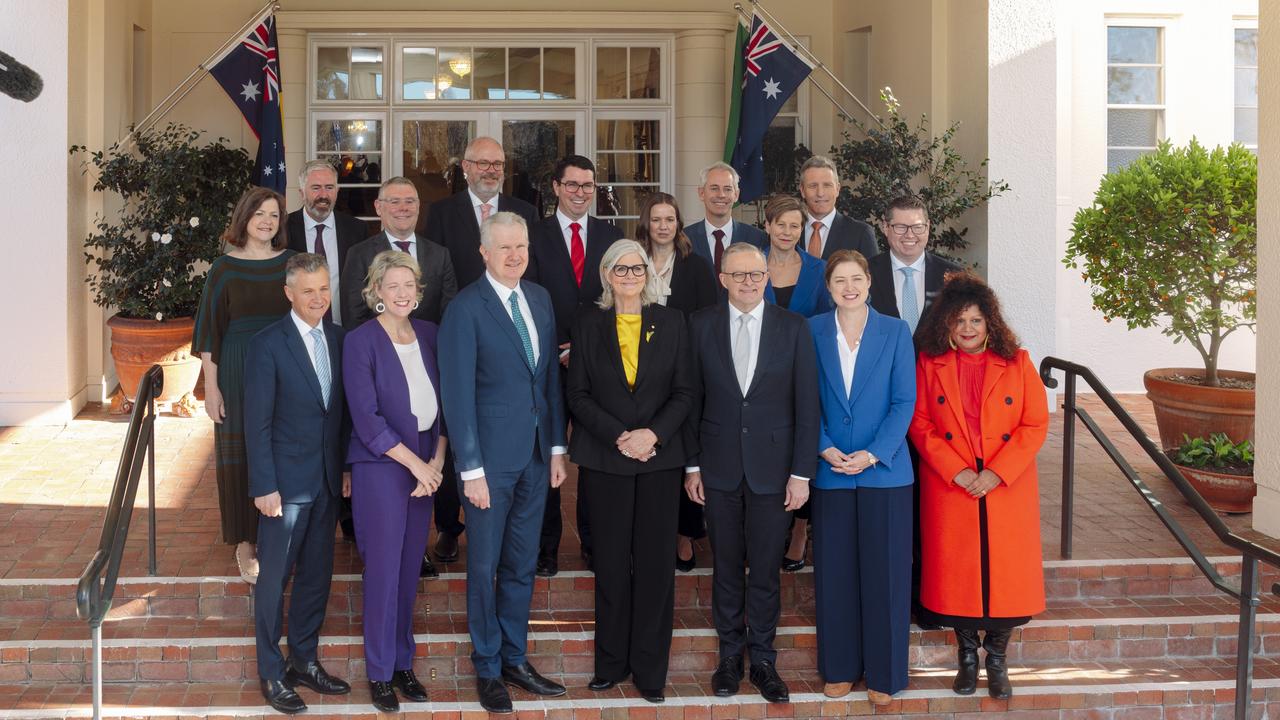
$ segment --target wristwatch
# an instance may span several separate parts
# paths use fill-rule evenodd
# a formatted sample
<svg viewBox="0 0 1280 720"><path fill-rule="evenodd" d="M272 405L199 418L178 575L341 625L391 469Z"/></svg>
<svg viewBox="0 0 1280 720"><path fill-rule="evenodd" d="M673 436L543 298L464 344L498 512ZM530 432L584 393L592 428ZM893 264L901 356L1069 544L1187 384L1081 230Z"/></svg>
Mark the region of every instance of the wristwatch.
<svg viewBox="0 0 1280 720"><path fill-rule="evenodd" d="M878 463L878 458L873 454L869 451L867 451L867 457L868 455L870 465L874 465Z"/></svg>

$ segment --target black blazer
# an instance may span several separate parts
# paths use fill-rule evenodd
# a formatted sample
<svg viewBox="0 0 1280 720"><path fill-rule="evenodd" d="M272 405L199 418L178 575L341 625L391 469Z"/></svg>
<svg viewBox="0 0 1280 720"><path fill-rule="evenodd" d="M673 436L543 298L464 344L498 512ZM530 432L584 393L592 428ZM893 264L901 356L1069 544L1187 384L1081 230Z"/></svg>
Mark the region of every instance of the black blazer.
<svg viewBox="0 0 1280 720"><path fill-rule="evenodd" d="M710 262L695 253L681 258L677 252L672 270L671 283L671 293L668 297L666 306L683 312L687 315L716 303L719 291L723 288L717 280Z"/></svg>
<svg viewBox="0 0 1280 720"><path fill-rule="evenodd" d="M338 268L344 268L349 249L369 237L368 225L364 221L345 213L333 211L332 215L336 229L338 256ZM302 217L304 210L300 209L287 214L287 228L288 248L300 253L307 252L305 233L305 225Z"/></svg>
<svg viewBox="0 0 1280 720"><path fill-rule="evenodd" d="M892 317L900 317L897 301L890 253L883 253L869 260L871 285L870 304L877 312ZM931 252L926 252L924 279L925 298L920 318L922 324L942 286L945 274L952 271L961 270L960 266Z"/></svg>
<svg viewBox="0 0 1280 720"><path fill-rule="evenodd" d="M423 297L418 308L411 313L411 317L439 324L447 305L457 293L458 288L449 252L442 247L415 235L417 259L422 273ZM377 253L393 248L384 231L352 247L342 271L341 286L344 326L351 330L375 316L362 297L369 267Z"/></svg>
<svg viewBox="0 0 1280 720"><path fill-rule="evenodd" d="M429 208L424 233L427 239L443 246L449 251L458 287L466 287L484 274L484 263L479 253L480 241L480 232L474 208L471 204L470 193L463 191L433 203ZM500 194L498 198L498 212L509 211L523 217L531 230L537 220L535 208L523 200Z"/></svg>
<svg viewBox="0 0 1280 720"><path fill-rule="evenodd" d="M689 462L700 467L703 482L709 488L728 491L738 488L744 477L753 493L782 494L791 475L813 479L817 470L821 415L815 347L805 317L765 302L758 360L745 398L738 384L732 358L728 303L723 302L695 313L691 322L691 342L697 379L702 393L691 420L696 429L700 454Z"/></svg>
<svg viewBox="0 0 1280 720"><path fill-rule="evenodd" d="M592 216L587 217L585 259L582 283L580 288L574 275L570 255L557 216L553 214L532 226L530 233L529 263L524 278L545 288L550 294L556 321L557 345L569 342L570 332L574 318L580 308L597 301L603 291L598 268L608 247L623 237L621 230L612 224Z"/></svg>
<svg viewBox="0 0 1280 720"><path fill-rule="evenodd" d="M852 219L840 213L836 213L824 247L822 259L826 260L837 250L848 249L857 251L869 260L878 254L879 250L875 234L871 226L864 222ZM811 227L805 227L805 237L799 246L802 250L807 247L809 235L813 232ZM806 226L811 224L806 214Z"/></svg>
<svg viewBox="0 0 1280 720"><path fill-rule="evenodd" d="M569 453L574 464L621 476L683 467L690 453L685 425L697 396L684 313L652 303L642 309L641 334L635 389L628 387L621 357L614 310L583 309L572 326L573 360L569 365L567 395L575 430L570 437ZM657 454L646 463L623 456L616 447L617 437L625 431L648 427L658 436Z"/></svg>

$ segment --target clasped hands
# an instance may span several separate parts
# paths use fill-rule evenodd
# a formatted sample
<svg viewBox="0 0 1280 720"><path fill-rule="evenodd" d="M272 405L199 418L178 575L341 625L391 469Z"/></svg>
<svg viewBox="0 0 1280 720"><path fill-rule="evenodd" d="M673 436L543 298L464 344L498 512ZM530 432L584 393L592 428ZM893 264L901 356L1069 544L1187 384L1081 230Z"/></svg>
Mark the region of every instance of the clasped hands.
<svg viewBox="0 0 1280 720"><path fill-rule="evenodd" d="M965 490L975 499L980 499L1001 483L1000 477L988 468L978 472L970 468L965 468L956 475L953 482Z"/></svg>
<svg viewBox="0 0 1280 720"><path fill-rule="evenodd" d="M616 441L616 445L620 453L629 458L643 462L647 461L655 456L658 439L654 432L646 428L626 431L619 435Z"/></svg>
<svg viewBox="0 0 1280 720"><path fill-rule="evenodd" d="M833 446L826 449L820 453L821 457L831 465L833 472L839 474L856 475L872 465L870 453L865 450L861 450L848 454L842 452Z"/></svg>
<svg viewBox="0 0 1280 720"><path fill-rule="evenodd" d="M415 489L410 493L410 497L421 497L433 495L443 480L443 458L429 462L416 462L409 469L417 483Z"/></svg>

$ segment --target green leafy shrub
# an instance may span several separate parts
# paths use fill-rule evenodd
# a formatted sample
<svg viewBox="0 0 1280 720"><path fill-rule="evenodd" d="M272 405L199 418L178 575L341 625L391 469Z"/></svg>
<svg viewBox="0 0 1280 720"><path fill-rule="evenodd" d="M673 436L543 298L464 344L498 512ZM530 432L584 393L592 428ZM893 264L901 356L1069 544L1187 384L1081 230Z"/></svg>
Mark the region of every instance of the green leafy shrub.
<svg viewBox="0 0 1280 720"><path fill-rule="evenodd" d="M1190 438L1187 434L1183 435L1183 444L1172 451L1173 461L1180 465L1197 468L1218 468L1252 466L1254 459L1252 442L1248 440L1235 444L1223 433L1213 433L1207 438Z"/></svg>

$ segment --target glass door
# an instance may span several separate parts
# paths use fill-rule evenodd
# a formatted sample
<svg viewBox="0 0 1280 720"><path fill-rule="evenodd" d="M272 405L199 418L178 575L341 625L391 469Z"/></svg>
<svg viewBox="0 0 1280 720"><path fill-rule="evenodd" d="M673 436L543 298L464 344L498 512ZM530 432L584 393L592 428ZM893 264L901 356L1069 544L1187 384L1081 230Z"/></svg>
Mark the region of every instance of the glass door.
<svg viewBox="0 0 1280 720"><path fill-rule="evenodd" d="M399 162L399 174L409 179L417 188L422 209L419 221L419 229L425 224L427 206L466 188L461 162L467 144L476 137L488 133L488 112L447 112L443 113L400 113L396 115L394 135L395 160Z"/></svg>
<svg viewBox="0 0 1280 720"><path fill-rule="evenodd" d="M504 186L505 193L528 202L537 209L538 217L545 217L554 213L556 200L551 184L553 171L558 160L569 154L585 154L582 129L585 121L585 113L571 111L517 112L491 113L491 129L496 133L500 127L500 137L507 159L507 177Z"/></svg>

